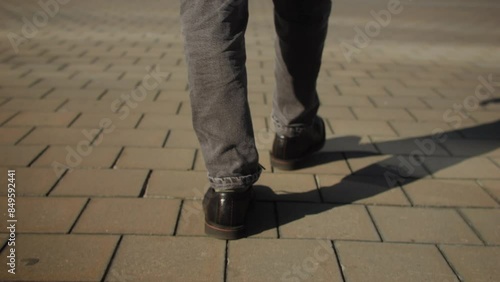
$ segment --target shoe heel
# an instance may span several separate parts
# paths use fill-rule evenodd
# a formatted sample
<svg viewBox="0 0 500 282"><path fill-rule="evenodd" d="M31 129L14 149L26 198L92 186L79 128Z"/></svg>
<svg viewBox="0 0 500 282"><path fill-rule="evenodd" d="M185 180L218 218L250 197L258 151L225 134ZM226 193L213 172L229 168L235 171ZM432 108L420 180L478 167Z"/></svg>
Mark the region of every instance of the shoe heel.
<svg viewBox="0 0 500 282"><path fill-rule="evenodd" d="M242 238L246 236L244 227L237 228L233 229L226 229L214 226L211 225L205 222L205 233L208 235L218 239L227 240L234 240Z"/></svg>
<svg viewBox="0 0 500 282"><path fill-rule="evenodd" d="M285 170L287 171L291 170L295 170L299 168L299 164L300 160L287 160L287 161L276 159L275 158L271 156L271 164L272 166L281 170Z"/></svg>

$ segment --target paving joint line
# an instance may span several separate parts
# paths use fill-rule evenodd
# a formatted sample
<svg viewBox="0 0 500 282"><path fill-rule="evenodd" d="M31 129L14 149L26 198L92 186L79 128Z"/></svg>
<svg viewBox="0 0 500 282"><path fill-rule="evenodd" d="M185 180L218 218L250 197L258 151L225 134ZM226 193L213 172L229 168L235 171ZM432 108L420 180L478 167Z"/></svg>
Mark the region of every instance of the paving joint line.
<svg viewBox="0 0 500 282"><path fill-rule="evenodd" d="M0 122L0 127L4 126L7 123L21 113L21 111L18 111L11 116L1 123Z"/></svg>
<svg viewBox="0 0 500 282"><path fill-rule="evenodd" d="M275 222L276 230L277 239L279 239L281 238L280 229L280 224L278 210L277 204L279 203L277 201L273 201L273 206L275 218Z"/></svg>
<svg viewBox="0 0 500 282"><path fill-rule="evenodd" d="M182 210L185 202L184 198L182 201L181 199L179 206L179 210L177 214L176 220L173 233L172 236L176 236L177 234L178 229L181 216Z"/></svg>
<svg viewBox="0 0 500 282"><path fill-rule="evenodd" d="M365 205L364 207L369 217L376 232L380 242L384 242L385 241L382 235L376 222L374 217L371 213L370 209Z"/></svg>
<svg viewBox="0 0 500 282"><path fill-rule="evenodd" d="M171 134L172 130L167 130L167 133L166 134L163 142L161 148L166 148L167 142Z"/></svg>
<svg viewBox="0 0 500 282"><path fill-rule="evenodd" d="M53 113L57 112L69 102L69 99L65 99L60 105L55 108L53 112L55 112Z"/></svg>
<svg viewBox="0 0 500 282"><path fill-rule="evenodd" d="M50 93L54 92L56 88L54 87L52 87L52 88L48 90L49 91L43 93L40 97L40 101L42 99L45 99Z"/></svg>
<svg viewBox="0 0 500 282"><path fill-rule="evenodd" d="M106 277L108 274L110 270L112 264L120 246L124 235L120 235L112 254L106 267L102 277L100 280L100 282L105 282Z"/></svg>
<svg viewBox="0 0 500 282"><path fill-rule="evenodd" d="M454 208L454 209L459 215L462 219L473 232L481 242L484 246L486 246L488 245L486 241L482 236L478 230L476 230L476 229L472 223L467 217L460 209L461 208Z"/></svg>
<svg viewBox="0 0 500 282"><path fill-rule="evenodd" d="M101 100L109 91L109 89L105 89L101 94L99 94L96 100L98 101L102 101Z"/></svg>
<svg viewBox="0 0 500 282"><path fill-rule="evenodd" d="M18 139L14 144L15 145L17 145L31 133L38 127L34 126L30 128L30 130Z"/></svg>
<svg viewBox="0 0 500 282"><path fill-rule="evenodd" d="M74 221L69 229L65 234L67 235L71 234L75 234L76 233L72 233L78 221L81 217L85 210L89 204L90 200L90 198L87 198L86 201L76 217Z"/></svg>
<svg viewBox="0 0 500 282"><path fill-rule="evenodd" d="M27 167L31 167L33 164L34 163L47 151L50 146L51 145L48 145L36 156L35 157L27 166Z"/></svg>
<svg viewBox="0 0 500 282"><path fill-rule="evenodd" d="M337 263L340 273L342 281L346 281L345 273L344 272L344 268L341 262L341 259L338 251L335 245L335 244L334 240L329 240L334 253L335 258L337 262Z"/></svg>
<svg viewBox="0 0 500 282"><path fill-rule="evenodd" d="M223 282L227 282L228 271L229 257L228 259L229 247L229 240L225 240L225 244L224 261L223 279Z"/></svg>
<svg viewBox="0 0 500 282"><path fill-rule="evenodd" d="M451 262L447 257L446 255L440 247L439 244L434 244L434 245L437 249L440 254L454 274L459 281L464 281L464 280L460 275L456 268L455 268Z"/></svg>
<svg viewBox="0 0 500 282"><path fill-rule="evenodd" d="M82 114L82 112L80 112L75 116L76 117L72 119L66 127L66 128L70 128L79 118Z"/></svg>
<svg viewBox="0 0 500 282"><path fill-rule="evenodd" d="M139 195L138 198L144 198L145 193L148 186L151 175L153 171L151 168L148 172L148 173L142 187Z"/></svg>
<svg viewBox="0 0 500 282"><path fill-rule="evenodd" d="M109 168L111 169L115 169L115 167L125 148L126 147L122 146L119 151L116 157L113 162Z"/></svg>

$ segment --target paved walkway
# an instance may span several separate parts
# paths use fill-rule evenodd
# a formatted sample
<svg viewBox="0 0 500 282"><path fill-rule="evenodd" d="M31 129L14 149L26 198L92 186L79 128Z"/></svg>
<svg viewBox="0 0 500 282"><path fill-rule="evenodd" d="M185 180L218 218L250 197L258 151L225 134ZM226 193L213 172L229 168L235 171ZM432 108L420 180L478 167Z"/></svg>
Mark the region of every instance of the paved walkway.
<svg viewBox="0 0 500 282"><path fill-rule="evenodd" d="M145 1L69 1L41 0L50 4L43 8L35 1L6 1L0 3L0 128L1 204L0 241L2 245L0 280L45 281L457 281L500 281L500 56L499 1L429 0L398 1L336 0L318 86L322 101L321 115L327 119L329 134L326 147L310 161L309 167L291 174L272 168L268 160L272 138L269 118L273 88L273 41L272 0L250 0L251 17L247 33L249 90L257 144L266 170L258 184L258 199L249 218L251 238L227 242L204 237L200 199L206 186L203 161L191 124L185 65L178 15L179 0ZM8 273L9 240L7 194L7 169L15 169L16 196L15 209L15 275Z"/></svg>

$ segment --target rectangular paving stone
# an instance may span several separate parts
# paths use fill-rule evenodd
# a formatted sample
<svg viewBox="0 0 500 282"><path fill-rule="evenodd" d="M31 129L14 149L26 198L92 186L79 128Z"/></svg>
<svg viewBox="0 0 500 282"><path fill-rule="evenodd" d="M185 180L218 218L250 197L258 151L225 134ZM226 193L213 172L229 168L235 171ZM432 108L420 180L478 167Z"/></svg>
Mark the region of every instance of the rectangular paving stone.
<svg viewBox="0 0 500 282"><path fill-rule="evenodd" d="M86 147L81 147L73 145L66 146L51 146L34 162L32 166L37 167L50 167L55 171L59 171L68 168L74 169L77 168L109 168L113 164L121 149L120 147L102 147L98 146Z"/></svg>
<svg viewBox="0 0 500 282"><path fill-rule="evenodd" d="M51 168L24 168L20 167L16 168L2 167L0 169L0 173L7 175L7 171L10 169L14 169L16 175L15 179L16 183L16 196L44 196L51 188L55 184L59 177ZM7 177L0 177L0 183L1 187L7 187L7 183L11 183L7 181ZM7 195L7 189L0 190L0 195Z"/></svg>
<svg viewBox="0 0 500 282"><path fill-rule="evenodd" d="M154 198L157 197L178 198L191 199L202 199L206 190L210 187L206 172L190 171L154 170L151 175L148 184L145 195L145 197L150 197Z"/></svg>
<svg viewBox="0 0 500 282"><path fill-rule="evenodd" d="M458 273L462 281L497 281L500 276L500 270L498 267L498 263L500 260L500 247L467 246L461 246L443 245L439 247L443 252L446 258Z"/></svg>
<svg viewBox="0 0 500 282"><path fill-rule="evenodd" d="M99 131L95 128L86 129L68 128L53 128L39 127L34 130L20 142L20 144L27 145L36 145L40 144L51 145L76 145L80 142L85 142L85 144L89 144L90 141L92 141Z"/></svg>
<svg viewBox="0 0 500 282"><path fill-rule="evenodd" d="M451 209L422 208L414 207L394 207L370 206L369 209L384 241L393 242L443 243L456 244L481 244L481 242L455 210Z"/></svg>
<svg viewBox="0 0 500 282"><path fill-rule="evenodd" d="M469 158L449 157L443 158L429 157L424 160L424 164L435 177L440 178L469 178L473 179L480 178L500 178L500 168L486 158L477 157Z"/></svg>
<svg viewBox="0 0 500 282"><path fill-rule="evenodd" d="M101 113L84 113L78 117L78 118L72 125L71 123L71 128L104 128L108 131L114 131L115 128L134 128L137 124L141 118L141 114L132 114L127 115L108 113L107 114Z"/></svg>
<svg viewBox="0 0 500 282"><path fill-rule="evenodd" d="M318 111L318 115L324 118L340 119L345 120L353 120L357 119L355 117L349 109L350 108L344 107L324 106L320 106L319 110Z"/></svg>
<svg viewBox="0 0 500 282"><path fill-rule="evenodd" d="M358 120L366 120L375 121L379 120L386 121L392 120L407 121L414 121L413 117L408 114L408 112L403 109L379 108L359 108L355 107L352 109Z"/></svg>
<svg viewBox="0 0 500 282"><path fill-rule="evenodd" d="M323 96L319 98L323 106L324 105L329 106L346 107L350 106L352 107L356 106L357 107L373 107L373 105L367 97L357 96Z"/></svg>
<svg viewBox="0 0 500 282"><path fill-rule="evenodd" d="M119 237L110 235L103 236L99 235L49 234L19 234L16 238L16 255L17 261L16 268L16 272L15 276L5 271L0 272L0 280L4 281L13 279L19 281L99 281L104 276L108 263L111 258ZM7 261L7 253L8 249L4 249L1 254L5 265Z"/></svg>
<svg viewBox="0 0 500 282"><path fill-rule="evenodd" d="M124 198L92 198L74 228L72 233L99 233L122 234L161 234L172 235L174 230L180 205L180 200L162 199Z"/></svg>
<svg viewBox="0 0 500 282"><path fill-rule="evenodd" d="M383 87L369 87L349 86L343 85L338 87L339 90L342 95L351 96L371 96L369 97L376 96L388 96L388 94Z"/></svg>
<svg viewBox="0 0 500 282"><path fill-rule="evenodd" d="M186 104L184 102L190 102L189 93L184 91L165 90L161 90L157 96L155 97L156 101L173 101L171 100L179 101L183 101L182 106L183 108ZM249 99L256 100L255 98L253 99L251 98L255 95L251 95L251 93L249 93ZM262 97L259 99L262 100Z"/></svg>
<svg viewBox="0 0 500 282"><path fill-rule="evenodd" d="M16 197L16 218L18 221L16 224L16 233L64 233L68 232L84 206L87 200L86 198L59 198L37 197ZM5 211L2 214L1 232L9 232L6 228L8 226L7 219L11 219ZM7 203L7 197L0 197L2 203Z"/></svg>
<svg viewBox="0 0 500 282"><path fill-rule="evenodd" d="M34 78L17 78L9 77L5 77L1 80L0 81L0 85L2 88L6 88L29 87L35 83L36 83L36 79Z"/></svg>
<svg viewBox="0 0 500 282"><path fill-rule="evenodd" d="M166 169L189 170L193 167L195 149L181 149L159 148L130 148L126 147L115 166L118 168L137 168L160 169Z"/></svg>
<svg viewBox="0 0 500 282"><path fill-rule="evenodd" d="M418 122L441 122L446 121L445 118L447 116L443 115L446 113L441 109L408 109L409 112L416 118Z"/></svg>
<svg viewBox="0 0 500 282"><path fill-rule="evenodd" d="M130 91L136 87L139 82L138 80L120 80L110 79L99 78L95 79L92 79L89 83L85 85L85 89L102 89L106 88L113 89L119 89L128 90Z"/></svg>
<svg viewBox="0 0 500 282"><path fill-rule="evenodd" d="M61 98L75 100L81 100L79 99L88 100L96 100L104 93L104 89L83 89L65 88L61 88L58 84L55 90L51 91L48 95L44 97L49 99L56 98Z"/></svg>
<svg viewBox="0 0 500 282"><path fill-rule="evenodd" d="M360 135L358 136L367 135L379 135L396 136L396 134L386 122L382 121L349 121L329 120L333 130L334 134L345 135Z"/></svg>
<svg viewBox="0 0 500 282"><path fill-rule="evenodd" d="M372 141L382 154L409 155L420 155L424 157L431 156L448 156L450 155L446 150L442 148L441 144L444 144L439 139L435 138L411 138L399 137L377 136L371 136Z"/></svg>
<svg viewBox="0 0 500 282"><path fill-rule="evenodd" d="M473 140L469 139L459 140L454 140L450 139L442 143L445 148L454 156L462 157L465 156L467 157L472 156L491 156L500 157L500 140Z"/></svg>
<svg viewBox="0 0 500 282"><path fill-rule="evenodd" d="M61 180L55 188L50 194L50 196L104 196L102 197L115 196L135 197L139 196L148 172L147 170L135 170L129 169L125 170L103 169L76 169L68 172Z"/></svg>
<svg viewBox="0 0 500 282"><path fill-rule="evenodd" d="M14 127L16 128L1 127L0 130L0 145L13 145L24 136L33 128L29 127Z"/></svg>
<svg viewBox="0 0 500 282"><path fill-rule="evenodd" d="M448 85L444 82L444 81L436 79L421 79L417 80L414 78L410 78L412 79L402 79L401 82L406 86L410 88L413 87L421 88L423 87L427 88L428 87L440 87Z"/></svg>
<svg viewBox="0 0 500 282"><path fill-rule="evenodd" d="M457 132L452 130L448 124L444 122L418 122L392 121L388 121L391 125L398 134L399 136L410 137L415 137L426 138L431 137L438 132L442 133L448 138L462 138Z"/></svg>
<svg viewBox="0 0 500 282"><path fill-rule="evenodd" d="M389 282L410 281L416 282L420 281L451 282L460 282L436 247L432 245L391 243L365 242L358 242L336 241L335 246L338 251L339 258L346 281L385 281Z"/></svg>
<svg viewBox="0 0 500 282"><path fill-rule="evenodd" d="M482 189L475 181L469 180L449 180L427 179L422 179L404 184L403 188L412 201L414 205L425 206L445 206L450 207L454 206L473 207L498 207L499 205L486 193Z"/></svg>
<svg viewBox="0 0 500 282"><path fill-rule="evenodd" d="M170 148L200 148L199 142L195 133L194 130L186 130L176 129L171 131L170 131L167 142L166 141L165 147Z"/></svg>
<svg viewBox="0 0 500 282"><path fill-rule="evenodd" d="M144 117L139 124L138 128L143 128L166 129L188 129L192 130L193 129L191 117L186 115L163 115L148 113L146 113Z"/></svg>
<svg viewBox="0 0 500 282"><path fill-rule="evenodd" d="M7 145L0 145L0 156L3 156L0 159L0 166L26 166L40 154L46 146L38 145L17 146Z"/></svg>
<svg viewBox="0 0 500 282"><path fill-rule="evenodd" d="M265 174L261 174L260 178L255 184L256 199L267 201L294 201L317 202L321 201L318 189L316 187L316 183L313 175L304 175L298 174L294 175L286 174L278 174L269 173Z"/></svg>
<svg viewBox="0 0 500 282"><path fill-rule="evenodd" d="M13 98L6 103L0 106L1 111L22 111L45 112L53 112L66 101L63 99L49 99L37 100L35 104L32 99L26 98Z"/></svg>
<svg viewBox="0 0 500 282"><path fill-rule="evenodd" d="M487 244L496 245L500 245L500 209L461 209L462 214L464 214L466 218L479 233L481 237Z"/></svg>
<svg viewBox="0 0 500 282"><path fill-rule="evenodd" d="M7 121L11 118L17 113L16 111L12 111L2 110L2 112L0 112L0 124L2 124Z"/></svg>
<svg viewBox="0 0 500 282"><path fill-rule="evenodd" d="M388 86L387 89L393 96L398 97L406 96L419 97L439 97L437 93L430 88L424 87L427 85L423 85L421 80L420 79L417 83L418 84L424 86L422 87L414 88L412 87L404 87ZM408 86L412 86L410 85L409 85L409 81L405 79L405 84Z"/></svg>
<svg viewBox="0 0 500 282"><path fill-rule="evenodd" d="M164 130L160 129L156 130L150 129L116 129L108 133L103 132L102 137L102 142L98 145L107 146L117 146L140 147L154 147L161 148L167 136L168 130Z"/></svg>
<svg viewBox="0 0 500 282"><path fill-rule="evenodd" d="M32 112L22 112L6 123L6 126L46 126L65 127L77 117L77 113L65 112L52 113Z"/></svg>
<svg viewBox="0 0 500 282"><path fill-rule="evenodd" d="M86 85L88 83L89 79L85 78L81 79L53 79L47 78L38 83L37 86L46 87L59 87L68 88L79 89Z"/></svg>
<svg viewBox="0 0 500 282"><path fill-rule="evenodd" d="M347 176L323 175L317 175L319 186L320 186L319 191L321 193L323 201L330 203L345 204L354 203L392 205L411 205L398 185L390 185L384 177L361 176L351 175Z"/></svg>
<svg viewBox="0 0 500 282"><path fill-rule="evenodd" d="M461 104L463 103L463 99L458 98L454 99L446 98L447 99L437 97L435 98L431 98L425 97L427 98L422 98L422 102L423 101L431 107L429 108L440 109L453 109L453 105L456 104Z"/></svg>
<svg viewBox="0 0 500 282"><path fill-rule="evenodd" d="M99 100L106 101L110 101L118 99L119 100L131 99L131 90L108 89L99 99ZM142 100L139 102L146 101L153 101L153 100L157 94L158 91L147 91L144 97L141 92L139 92ZM174 100L177 101L179 100Z"/></svg>
<svg viewBox="0 0 500 282"><path fill-rule="evenodd" d="M70 100L60 108L57 112L70 112L93 113L98 113L111 115L113 113L117 111L122 102L118 101L117 102L111 101L105 101L83 100Z"/></svg>
<svg viewBox="0 0 500 282"><path fill-rule="evenodd" d="M350 174L351 172L345 160L341 154L337 153L318 153L309 157L303 164L303 168L292 171L281 170L273 166L274 173L278 173L295 174L299 173L310 174L336 174L343 175Z"/></svg>
<svg viewBox="0 0 500 282"><path fill-rule="evenodd" d="M360 175L377 176L396 181L400 180L402 181L406 178L420 178L428 176L430 175L423 167L422 163L414 160L408 156L402 155L396 155L392 156L388 155L381 155L365 156L362 154L347 154L347 162L355 175Z"/></svg>
<svg viewBox="0 0 500 282"><path fill-rule="evenodd" d="M1 88L0 91L0 97L4 97L21 98L40 99L43 95L51 90L51 88L49 87L36 87L32 88L18 87L10 87L6 88Z"/></svg>
<svg viewBox="0 0 500 282"><path fill-rule="evenodd" d="M224 268L225 242L221 240L215 240L211 238L191 237L149 236L124 236L106 277L104 281L179 281L222 281L224 276ZM197 271L192 271L194 266Z"/></svg>
<svg viewBox="0 0 500 282"><path fill-rule="evenodd" d="M370 97L371 100L375 103L376 107L383 108L428 108L427 105L422 102L419 98L415 97Z"/></svg>
<svg viewBox="0 0 500 282"><path fill-rule="evenodd" d="M339 206L328 204L288 203L277 202L279 230L281 238L311 238L334 239L380 241L377 233L364 206L358 205L349 205Z"/></svg>
<svg viewBox="0 0 500 282"><path fill-rule="evenodd" d="M179 107L179 101L154 101L156 102L148 101L143 101L141 102L133 102L138 105L134 107L126 104L122 107L128 107L131 113L144 113L165 114L176 114L177 110Z"/></svg>
<svg viewBox="0 0 500 282"><path fill-rule="evenodd" d="M227 281L302 281L302 279L309 281L343 281L340 272L330 241L322 240L300 240L300 244L295 240L289 239L271 240L249 239L248 240L230 241L228 249ZM264 256L268 262L264 263L262 260Z"/></svg>

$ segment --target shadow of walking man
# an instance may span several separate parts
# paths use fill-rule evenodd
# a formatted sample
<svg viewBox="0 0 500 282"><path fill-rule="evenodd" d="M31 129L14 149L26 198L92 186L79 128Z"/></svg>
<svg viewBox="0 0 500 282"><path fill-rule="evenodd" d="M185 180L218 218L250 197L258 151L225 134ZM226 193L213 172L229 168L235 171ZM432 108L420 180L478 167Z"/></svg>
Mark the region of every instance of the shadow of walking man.
<svg viewBox="0 0 500 282"><path fill-rule="evenodd" d="M335 144L350 142L356 142L357 146L352 150L340 153L336 152L320 152L312 156L304 163L303 168L310 167L332 162L351 160L358 158L373 157L380 156L381 160L359 169L346 176L338 175L339 179L334 185L322 187L305 192L297 193L275 193L269 186L255 185L257 200L256 205L266 205L264 202L276 202L279 211L279 216L273 217L274 212L267 203L268 208L255 208L250 211L248 223L248 232L249 236L295 221L308 215L318 214L340 206L349 204L363 200L416 181L420 179L430 177L441 171L454 166L473 157L488 153L500 147L500 120L489 123L472 127L447 131L438 130L435 134L391 141L378 142L373 145L379 148L402 148L397 155L382 155L368 150L368 145L359 144L360 137L340 137L327 140L325 147L334 148ZM449 140L469 140L468 147L463 149L469 152L467 157L450 157L443 145ZM315 198L321 199L323 203L303 203ZM408 144L413 144L412 149L408 150ZM483 168L477 167L478 172ZM435 157L444 155L448 157ZM323 224L328 225L328 221Z"/></svg>

